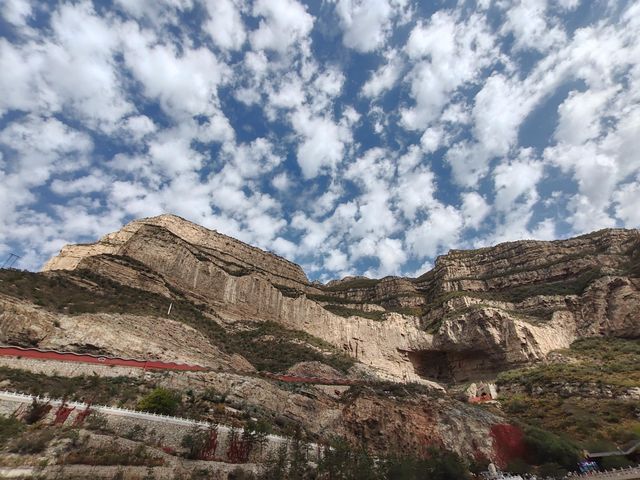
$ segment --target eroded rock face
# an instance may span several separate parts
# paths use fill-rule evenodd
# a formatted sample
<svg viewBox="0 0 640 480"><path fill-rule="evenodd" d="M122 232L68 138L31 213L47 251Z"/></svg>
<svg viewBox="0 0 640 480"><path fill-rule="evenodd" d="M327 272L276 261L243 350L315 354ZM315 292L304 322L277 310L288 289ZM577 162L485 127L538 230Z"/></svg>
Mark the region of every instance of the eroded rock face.
<svg viewBox="0 0 640 480"><path fill-rule="evenodd" d="M238 272L255 270L269 277L275 283L309 284L308 280L302 269L297 265L281 257L248 245L233 238L205 228L173 215L161 215L131 222L118 231L107 235L94 244L72 245L64 247L58 256L54 257L44 266L42 270L71 270L77 268L83 259L100 254L123 255L123 250L134 235L142 228L153 226L161 227L181 239L204 251L219 262L237 270Z"/></svg>
<svg viewBox="0 0 640 480"><path fill-rule="evenodd" d="M88 269L123 284L169 296L173 290L214 310L224 321L269 320L319 337L359 360L371 373L386 379L417 381L465 381L492 377L498 370L542 360L550 351L566 347L578 337L598 335L639 336L640 324L636 313L640 310L640 233L636 230L605 230L573 239L550 242L528 241L513 242L473 251L454 251L437 259L435 268L418 279L391 277L383 279L349 278L322 286L309 283L301 268L281 258L169 215L131 222L120 231L106 236L95 244L65 247L44 269Z"/></svg>
<svg viewBox="0 0 640 480"><path fill-rule="evenodd" d="M225 354L207 340L201 333L182 323L167 318L105 313L70 315L52 313L3 295L0 298L0 343L64 351L77 351L114 356L153 359L191 363L217 368L231 369L244 372L254 371L253 367L241 357Z"/></svg>

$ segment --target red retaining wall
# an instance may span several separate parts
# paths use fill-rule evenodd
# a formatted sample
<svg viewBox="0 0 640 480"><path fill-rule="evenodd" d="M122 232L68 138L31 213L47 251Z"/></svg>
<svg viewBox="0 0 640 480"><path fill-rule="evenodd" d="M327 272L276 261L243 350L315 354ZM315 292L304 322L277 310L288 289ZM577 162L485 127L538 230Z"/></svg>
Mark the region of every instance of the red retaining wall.
<svg viewBox="0 0 640 480"><path fill-rule="evenodd" d="M202 366L152 360L140 360L115 357L100 356L89 354L81 354L70 352L61 352L50 350L43 350L35 348L26 348L10 346L0 346L0 356L9 356L48 360L78 362L105 365L112 365L148 369L162 369L192 371L202 371L208 369Z"/></svg>

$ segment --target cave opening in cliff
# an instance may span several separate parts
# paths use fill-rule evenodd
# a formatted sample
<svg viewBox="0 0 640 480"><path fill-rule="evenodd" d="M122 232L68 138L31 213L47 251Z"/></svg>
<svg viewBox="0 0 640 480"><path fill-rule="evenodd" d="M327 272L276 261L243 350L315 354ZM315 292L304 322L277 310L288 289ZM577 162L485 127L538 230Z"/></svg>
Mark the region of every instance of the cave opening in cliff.
<svg viewBox="0 0 640 480"><path fill-rule="evenodd" d="M460 352L444 351L419 351L407 352L409 360L412 362L415 372L422 377L443 382L460 382L472 380L481 380L491 378L500 370L498 363L484 351L478 350L469 350Z"/></svg>

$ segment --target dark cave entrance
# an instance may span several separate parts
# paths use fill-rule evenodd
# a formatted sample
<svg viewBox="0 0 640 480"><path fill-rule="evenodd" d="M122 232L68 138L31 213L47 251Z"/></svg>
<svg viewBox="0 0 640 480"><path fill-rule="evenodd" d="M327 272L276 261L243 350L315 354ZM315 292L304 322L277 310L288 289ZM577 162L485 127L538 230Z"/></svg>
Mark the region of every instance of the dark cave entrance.
<svg viewBox="0 0 640 480"><path fill-rule="evenodd" d="M442 382L458 382L482 380L493 378L497 372L501 370L499 359L489 356L485 351L475 350L467 351L421 351L407 352L408 358L412 362L415 372L422 377Z"/></svg>

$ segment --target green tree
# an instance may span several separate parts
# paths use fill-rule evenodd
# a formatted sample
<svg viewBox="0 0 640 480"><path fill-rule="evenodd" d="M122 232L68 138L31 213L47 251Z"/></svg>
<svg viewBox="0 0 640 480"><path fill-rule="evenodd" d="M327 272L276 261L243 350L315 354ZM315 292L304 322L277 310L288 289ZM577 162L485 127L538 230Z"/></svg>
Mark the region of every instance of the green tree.
<svg viewBox="0 0 640 480"><path fill-rule="evenodd" d="M545 430L534 427L526 427L525 432L524 441L530 456L530 463L537 465L541 465L545 463L555 463L569 470L574 470L579 460L579 449L571 442L559 436Z"/></svg>
<svg viewBox="0 0 640 480"><path fill-rule="evenodd" d="M167 415L174 415L176 412L180 403L180 398L176 393L164 388L159 387L153 390L139 401L137 405L138 410Z"/></svg>
<svg viewBox="0 0 640 480"><path fill-rule="evenodd" d="M288 480L288 458L287 445L283 444L274 452L270 452L264 464L264 469L261 475L259 476L260 480Z"/></svg>
<svg viewBox="0 0 640 480"><path fill-rule="evenodd" d="M325 478L329 480L381 480L384 478L381 471L376 465L373 459L364 448L353 449L344 438L339 437L332 439L329 448L326 449L318 469L321 474L321 478Z"/></svg>
<svg viewBox="0 0 640 480"><path fill-rule="evenodd" d="M11 416L9 417L0 416L0 448L7 442L11 439L17 437L25 428L24 424L16 418Z"/></svg>

